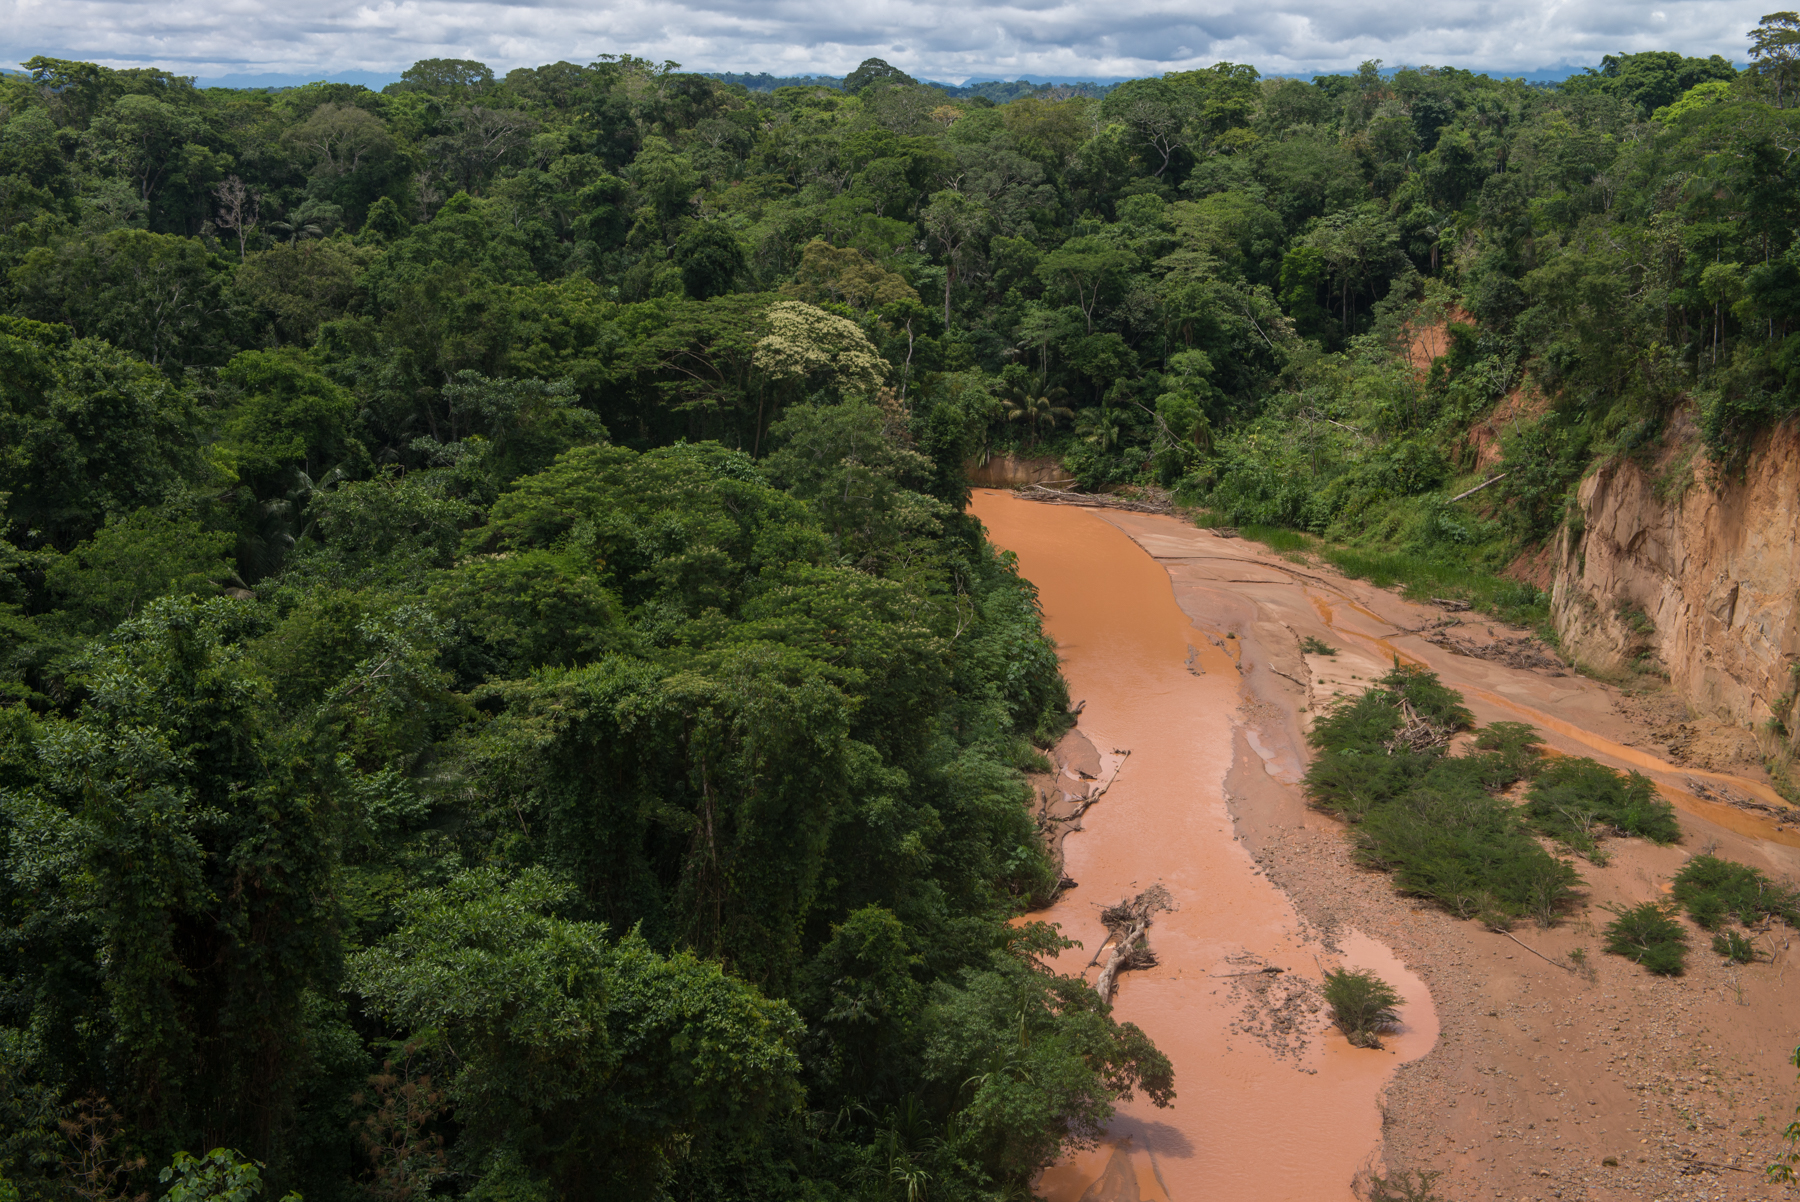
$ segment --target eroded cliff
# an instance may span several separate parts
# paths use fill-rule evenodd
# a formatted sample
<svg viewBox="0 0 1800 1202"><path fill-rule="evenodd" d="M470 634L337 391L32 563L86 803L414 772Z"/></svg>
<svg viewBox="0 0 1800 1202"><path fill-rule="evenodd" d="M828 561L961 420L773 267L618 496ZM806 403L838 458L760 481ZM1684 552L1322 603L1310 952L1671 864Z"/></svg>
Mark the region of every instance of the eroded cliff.
<svg viewBox="0 0 1800 1202"><path fill-rule="evenodd" d="M1779 711L1795 686L1792 666L1800 661L1800 426L1790 424L1760 438L1740 475L1724 476L1691 449L1673 449L1650 467L1623 457L1604 465L1582 482L1578 496L1581 519L1560 534L1552 597L1554 621L1567 653L1600 670L1651 669L1662 671L1695 715L1747 728L1758 728ZM1672 442L1693 446L1692 430Z"/></svg>

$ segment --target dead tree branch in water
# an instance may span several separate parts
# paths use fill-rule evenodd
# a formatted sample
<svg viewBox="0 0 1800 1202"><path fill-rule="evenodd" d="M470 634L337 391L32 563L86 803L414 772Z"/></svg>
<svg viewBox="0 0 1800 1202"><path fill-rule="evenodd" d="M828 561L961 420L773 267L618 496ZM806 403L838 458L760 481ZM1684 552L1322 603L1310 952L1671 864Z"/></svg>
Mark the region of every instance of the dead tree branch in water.
<svg viewBox="0 0 1800 1202"><path fill-rule="evenodd" d="M1100 945L1103 950L1110 942L1112 950L1095 983L1095 988L1103 1000L1110 1002L1119 973L1126 970L1152 967L1159 961L1147 942L1147 932L1156 913L1172 911L1175 907L1172 897L1161 884L1152 886L1132 899L1127 899L1102 911L1101 918L1109 937Z"/></svg>
<svg viewBox="0 0 1800 1202"><path fill-rule="evenodd" d="M1115 494L1087 494L1050 488L1039 484L1031 484L1014 490L1020 497L1030 500L1095 508L1111 508L1145 513L1168 514L1173 512L1173 504L1167 493L1159 489L1140 486L1137 490L1145 499L1135 499Z"/></svg>
<svg viewBox="0 0 1800 1202"><path fill-rule="evenodd" d="M1067 816L1053 817L1049 820L1056 822L1073 822L1081 818L1085 811L1098 801L1114 784L1131 753L1129 748L1122 753L1123 757L1105 784L1088 796Z"/></svg>

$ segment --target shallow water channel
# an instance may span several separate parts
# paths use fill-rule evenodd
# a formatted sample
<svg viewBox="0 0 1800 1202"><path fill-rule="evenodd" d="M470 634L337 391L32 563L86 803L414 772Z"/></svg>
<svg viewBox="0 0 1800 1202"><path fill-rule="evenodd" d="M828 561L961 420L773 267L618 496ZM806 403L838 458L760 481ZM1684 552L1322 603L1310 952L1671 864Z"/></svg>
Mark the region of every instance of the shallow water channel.
<svg viewBox="0 0 1800 1202"><path fill-rule="evenodd" d="M1048 632L1057 641L1073 701L1086 703L1078 722L1114 783L1065 842L1065 874L1079 883L1042 915L1086 947L1063 953L1061 971L1080 972L1104 938L1100 909L1160 882L1179 908L1159 917L1149 935L1159 965L1121 975L1114 1014L1143 1028L1175 1063L1177 1100L1163 1111L1140 1099L1121 1108L1102 1146L1047 1169L1037 1189L1052 1202L1226 1199L1242 1202L1349 1200L1355 1172L1375 1162L1380 1150L1379 1094L1399 1064L1429 1052L1438 1030L1428 991L1383 945L1354 932L1337 935L1334 949L1308 933L1286 896L1266 880L1234 832L1225 791L1243 718L1232 631L1198 627L1178 605L1169 573L1118 527L1097 511L1023 501L1006 492L979 491L972 506L995 544L1018 555L1020 572L1038 587ZM1404 1025L1380 1052L1353 1048L1317 1014L1303 1022L1304 1037L1279 1047L1246 1031L1245 994L1231 975L1259 964L1317 983L1324 970L1341 965L1375 971L1405 994Z"/></svg>

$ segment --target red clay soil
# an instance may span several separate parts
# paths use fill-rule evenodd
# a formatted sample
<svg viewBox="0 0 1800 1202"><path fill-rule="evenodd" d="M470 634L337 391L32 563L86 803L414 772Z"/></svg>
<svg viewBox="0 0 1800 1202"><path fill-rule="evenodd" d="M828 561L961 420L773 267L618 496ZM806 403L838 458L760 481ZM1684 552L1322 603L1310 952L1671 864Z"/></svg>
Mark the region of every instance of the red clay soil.
<svg viewBox="0 0 1800 1202"><path fill-rule="evenodd" d="M1068 875L1079 882L1047 915L1088 948L1067 954L1065 970L1081 969L1103 935L1098 911L1157 882L1181 906L1150 929L1158 966L1122 975L1115 1010L1149 1031L1177 1066L1175 1107L1126 1106L1101 1148L1049 1169L1037 1187L1052 1202L1350 1199L1359 1169L1435 1170L1440 1199L1731 1199L1787 1196L1761 1178L1798 1095L1787 1057L1800 1033L1800 990L1784 982L1792 951L1782 928L1762 936L1764 962L1726 967L1693 926L1686 976L1660 979L1600 949L1607 907L1660 898L1683 861L1705 848L1787 878L1800 872L1800 833L1754 808L1786 809L1763 782L1672 763L1649 751L1640 710L1613 688L1582 677L1507 666L1424 640L1443 615L1366 584L1162 517L1038 505L993 492L978 494L974 509L1037 585L1098 765L1103 780L1129 748L1115 782L1064 845ZM1645 772L1677 806L1685 838L1674 848L1614 839L1609 865L1579 864L1587 885L1580 908L1555 927L1498 934L1396 893L1388 877L1355 865L1341 824L1308 809L1297 787L1305 762L1304 726L1321 707L1382 675L1396 658L1426 665L1461 692L1481 723L1518 719L1536 724L1550 749ZM1406 994L1405 1029L1381 1053L1355 1049L1327 1025L1316 989L1323 968L1372 967ZM1516 634L1477 615L1463 615L1456 643ZM1308 636L1338 649L1336 656L1302 654ZM1267 965L1287 972L1232 977Z"/></svg>

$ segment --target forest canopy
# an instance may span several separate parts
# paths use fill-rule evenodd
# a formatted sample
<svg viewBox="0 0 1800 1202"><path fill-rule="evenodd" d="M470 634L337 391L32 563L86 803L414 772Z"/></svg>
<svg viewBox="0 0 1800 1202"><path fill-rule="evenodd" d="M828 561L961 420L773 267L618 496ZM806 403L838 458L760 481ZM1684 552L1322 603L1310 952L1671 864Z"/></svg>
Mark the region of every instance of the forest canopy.
<svg viewBox="0 0 1800 1202"><path fill-rule="evenodd" d="M1800 17L1776 13L1753 33L1749 68L1672 52L1623 55L1553 88L1438 67L1281 79L1232 63L1099 89L995 87L954 95L871 59L838 86L697 75L623 55L498 73L478 61L425 60L383 91L330 83L276 91L201 89L173 74L35 57L0 90L0 1195L140 1197L165 1166L198 1198L228 1187L336 1198L1009 1198L1059 1152L1093 1139L1122 1098L1173 1099L1170 1063L1086 985L1049 967L1061 936L1022 917L1057 890L1022 774L1068 725L1068 698L1031 589L967 513L967 466L1006 451L1057 456L1083 488L1160 485L1223 516L1494 567L1559 526L1570 486L1597 456L1639 452L1688 422L1723 466L1800 407ZM1462 503L1452 492L1497 470L1504 483Z"/></svg>

